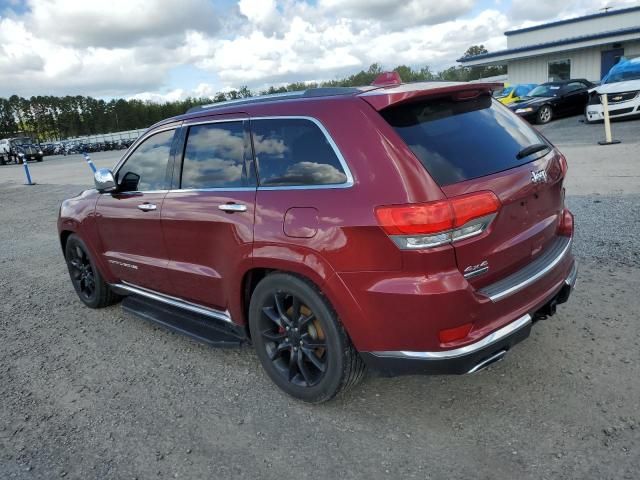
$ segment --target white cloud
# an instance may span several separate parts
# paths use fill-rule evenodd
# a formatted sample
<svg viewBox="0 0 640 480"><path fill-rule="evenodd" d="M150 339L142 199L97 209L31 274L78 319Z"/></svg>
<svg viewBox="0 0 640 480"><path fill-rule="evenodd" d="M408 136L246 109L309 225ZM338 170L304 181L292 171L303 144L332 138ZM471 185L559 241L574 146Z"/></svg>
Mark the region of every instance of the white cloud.
<svg viewBox="0 0 640 480"><path fill-rule="evenodd" d="M426 0L405 0L400 2L396 0L320 0L319 7L334 15L344 18L383 21L386 25L398 28L415 25L431 25L453 20L469 12L475 4L475 0L440 1Z"/></svg>
<svg viewBox="0 0 640 480"><path fill-rule="evenodd" d="M177 35L181 37L187 29L214 33L219 27L219 20L211 2L207 0L110 0L107 5L101 1L73 0L29 0L30 12L27 17L28 24L40 36L62 44L80 47L118 47L135 45L140 42Z"/></svg>
<svg viewBox="0 0 640 480"><path fill-rule="evenodd" d="M510 15L513 20L520 21L525 21L524 26L528 26L533 25L545 20L560 18L568 18L590 14L601 13L603 8L608 7L622 8L639 4L638 0L616 0L614 3L609 0L577 0L565 2L559 2L556 0L539 0L535 1L527 0L512 0L510 11Z"/></svg>
<svg viewBox="0 0 640 480"><path fill-rule="evenodd" d="M112 0L108 3L90 0L26 0L25 8L0 10L0 95L74 94L133 97L156 102L191 96L208 96L245 85L259 90L271 84L332 79L353 73L375 62L391 67L401 64L430 67L435 71L453 65L469 46L482 43L491 51L506 47L503 31L546 21L597 12L610 0L567 0L560 4L554 0L494 0L491 7L470 15L478 7L477 0L451 2L427 0L320 0L239 0L231 5L215 0ZM639 0L617 0L616 7L637 5ZM197 78L178 76L174 72L185 66L182 71L195 72Z"/></svg>

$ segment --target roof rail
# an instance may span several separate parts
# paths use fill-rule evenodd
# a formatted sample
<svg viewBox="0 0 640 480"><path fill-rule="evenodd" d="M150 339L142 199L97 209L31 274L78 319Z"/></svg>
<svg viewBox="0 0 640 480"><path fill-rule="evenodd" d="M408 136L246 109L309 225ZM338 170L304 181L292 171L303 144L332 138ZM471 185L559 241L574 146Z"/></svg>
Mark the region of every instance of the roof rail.
<svg viewBox="0 0 640 480"><path fill-rule="evenodd" d="M352 87L323 87L319 88L313 88L302 91L296 91L279 93L229 100L193 107L186 112L187 114L219 108L223 108L232 105L243 105L269 102L287 100L297 98L312 98L328 96L349 95L360 93L366 89Z"/></svg>

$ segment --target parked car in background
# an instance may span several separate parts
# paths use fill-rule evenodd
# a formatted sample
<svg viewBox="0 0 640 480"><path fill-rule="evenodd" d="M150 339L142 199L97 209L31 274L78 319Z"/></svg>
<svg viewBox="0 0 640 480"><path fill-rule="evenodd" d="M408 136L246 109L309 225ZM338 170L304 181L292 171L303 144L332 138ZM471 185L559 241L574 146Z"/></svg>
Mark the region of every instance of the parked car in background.
<svg viewBox="0 0 640 480"><path fill-rule="evenodd" d="M495 98L505 105L508 105L516 101L518 101L523 97L524 97L532 90L538 85L536 84L515 84L517 85L508 86L494 94L494 98Z"/></svg>
<svg viewBox="0 0 640 480"><path fill-rule="evenodd" d="M24 160L42 162L44 154L39 145L35 144L31 138L27 137L16 137L0 141L0 164L13 163L20 163Z"/></svg>
<svg viewBox="0 0 640 480"><path fill-rule="evenodd" d="M640 116L640 57L628 60L623 58L619 63L615 65L603 79L600 85L590 90L590 96L585 115L587 123L592 123L604 120L604 110L601 100L601 95L607 94L607 99L609 107L609 115L613 118L620 118Z"/></svg>
<svg viewBox="0 0 640 480"><path fill-rule="evenodd" d="M593 87L592 83L584 79L573 79L569 80L550 82L542 84L533 89L524 97L510 104L509 108L518 115L532 122L543 124L548 123L554 118L583 113L589 97L588 90Z"/></svg>

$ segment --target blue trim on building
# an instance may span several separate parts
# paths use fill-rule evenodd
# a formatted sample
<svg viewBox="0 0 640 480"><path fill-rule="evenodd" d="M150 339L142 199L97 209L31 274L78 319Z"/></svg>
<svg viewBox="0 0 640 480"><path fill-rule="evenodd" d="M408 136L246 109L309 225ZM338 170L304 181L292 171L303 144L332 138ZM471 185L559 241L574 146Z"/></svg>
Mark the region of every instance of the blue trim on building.
<svg viewBox="0 0 640 480"><path fill-rule="evenodd" d="M587 41L601 39L614 36L626 34L640 33L640 27L632 27L630 28L622 29L594 34L564 39L551 42L543 43L522 47L483 54L469 57L463 57L456 60L461 63L465 63L471 61L493 58L505 55L520 53L559 46L567 45Z"/></svg>
<svg viewBox="0 0 640 480"><path fill-rule="evenodd" d="M633 7L600 13L553 22L520 29L519 29L504 32L505 36L544 29L551 27L575 23L596 18L599 18L628 13L640 10L640 6L636 7Z"/></svg>

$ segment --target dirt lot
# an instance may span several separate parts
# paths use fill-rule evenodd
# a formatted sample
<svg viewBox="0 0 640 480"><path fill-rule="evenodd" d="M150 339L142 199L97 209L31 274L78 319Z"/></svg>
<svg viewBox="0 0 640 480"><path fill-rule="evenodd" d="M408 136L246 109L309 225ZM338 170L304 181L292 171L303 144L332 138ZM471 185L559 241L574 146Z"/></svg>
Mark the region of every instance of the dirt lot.
<svg viewBox="0 0 640 480"><path fill-rule="evenodd" d="M640 121L614 125L614 133L624 141L620 146L592 146L603 126L577 125L577 119L567 119L545 127L544 131L569 157L568 202L576 214L577 230L575 252L580 264L578 290L554 318L537 324L529 340L516 347L504 361L474 376L381 378L370 374L359 388L323 406L308 406L281 395L262 372L252 349L214 350L123 313L118 305L98 312L82 307L67 277L55 230L55 221L60 200L91 184L91 173L81 157L51 158L31 167L37 186L25 187L20 166L0 167L0 448L0 478L30 479L221 478L283 478L556 479L561 478L636 479L640 470L640 337L637 313L640 309ZM97 165L112 165L114 154L93 154Z"/></svg>

